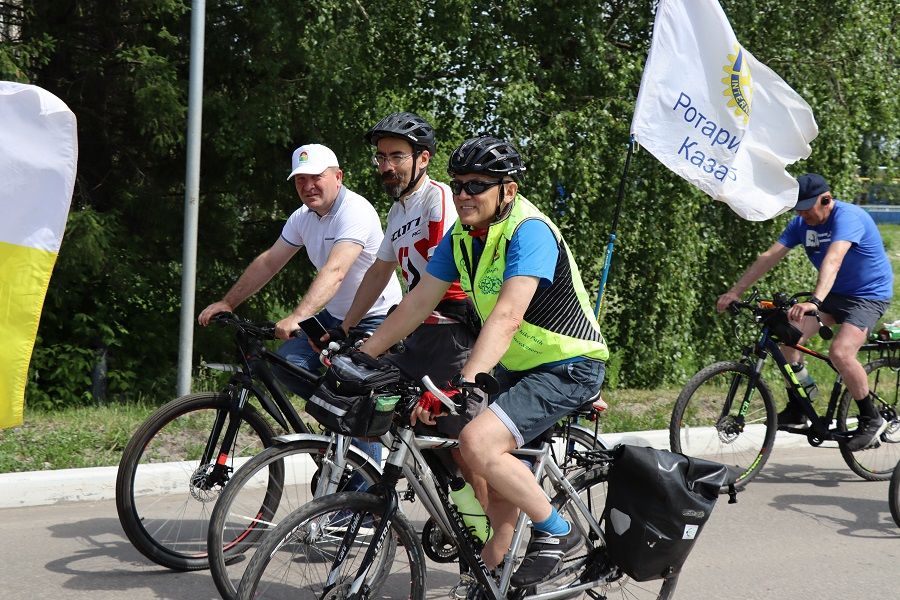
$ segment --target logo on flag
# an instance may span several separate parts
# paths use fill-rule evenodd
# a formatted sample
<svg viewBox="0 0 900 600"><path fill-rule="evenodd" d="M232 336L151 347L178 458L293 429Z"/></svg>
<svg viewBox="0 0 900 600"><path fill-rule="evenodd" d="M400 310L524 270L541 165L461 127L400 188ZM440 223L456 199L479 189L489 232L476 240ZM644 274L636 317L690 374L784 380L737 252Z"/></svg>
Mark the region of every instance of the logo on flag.
<svg viewBox="0 0 900 600"><path fill-rule="evenodd" d="M739 43L717 0L661 0L657 10L651 46L645 66L631 128L634 139L667 167L715 199L724 202L742 218L753 220L769 219L793 207L797 199L798 183L785 170L786 166L809 156L818 129L809 105L777 75Z"/></svg>
<svg viewBox="0 0 900 600"><path fill-rule="evenodd" d="M722 68L729 75L721 80L728 87L722 94L728 97L727 106L734 109L735 116L743 119L745 125L749 122L750 116L752 96L752 79L750 71L743 57L743 49L739 46L735 46L736 54L727 56L729 63Z"/></svg>

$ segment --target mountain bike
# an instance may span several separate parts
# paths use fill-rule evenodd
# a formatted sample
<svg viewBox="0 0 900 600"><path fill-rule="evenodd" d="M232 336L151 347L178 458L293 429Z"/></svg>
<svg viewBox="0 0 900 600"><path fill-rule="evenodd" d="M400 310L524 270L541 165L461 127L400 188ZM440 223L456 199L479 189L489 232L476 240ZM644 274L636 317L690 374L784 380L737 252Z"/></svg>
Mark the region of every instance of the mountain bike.
<svg viewBox="0 0 900 600"><path fill-rule="evenodd" d="M255 456L236 471L216 503L209 520L208 555L213 580L224 600L231 600L236 597L238 585L250 560L267 534L288 515L304 506L310 497L320 497L345 486L321 487L327 476L311 479L310 475L322 472L341 456L339 435L331 446L323 447L321 436L291 435L276 438L274 444ZM548 443L549 458L563 473L571 475L583 468L576 459L580 452L606 448L598 434L598 410L589 402L576 412L559 421L554 427ZM423 526L422 536L425 555L438 562L453 562L457 553L446 529L442 530L433 519ZM418 434L409 442L430 458L436 449L445 452L459 444L456 440ZM402 383L404 394L418 399L424 389L413 381ZM417 496L411 483L409 489L400 496L411 501ZM272 482L273 470L279 475L284 487ZM381 441L390 448L392 438L386 435ZM331 472L346 475L348 471L338 468ZM592 428L581 423L593 423Z"/></svg>
<svg viewBox="0 0 900 600"><path fill-rule="evenodd" d="M434 438L418 442L407 420L419 396L402 391L395 420L390 431L390 451L380 483L366 493L346 492L320 497L284 518L263 540L246 569L236 596L241 599L316 598L425 598L425 544L432 544L430 532L419 537L408 518L398 508L401 497L396 488L404 476L434 523L432 531L441 531L445 549L451 549L468 568L467 577L482 586L485 598L540 598L545 600L574 597L586 592L597 598L670 599L677 582L677 575L649 582L637 582L624 575L606 553L602 527L595 516L604 506L605 482L613 455L606 449L574 454L582 468L569 480L550 457L550 442L543 441L538 448L522 448L513 453L534 460L533 472L538 479L549 479L553 506L584 534L585 544L565 560L560 570L542 583L523 590L511 590L510 580L528 528L526 515L519 515L511 546L496 581L480 559L480 541L473 536L448 496L440 465L428 460L422 448L455 446L457 440ZM425 377L422 384L449 406L453 404Z"/></svg>
<svg viewBox="0 0 900 600"><path fill-rule="evenodd" d="M789 297L781 292L771 300L760 300L758 291L754 290L748 302L732 302L731 313L749 315L760 330L755 343L744 348L741 360L719 362L705 367L690 379L676 400L669 427L671 450L689 455L705 457L730 465L741 472L736 485L741 488L760 472L769 457L777 430L805 436L810 446L817 447L828 441L836 441L845 461L853 472L867 480L886 480L900 457L900 418L897 413L900 396L900 343L875 341L864 346L861 351L869 353L870 360L864 365L870 390L877 396L876 408L889 425L871 447L853 452L842 443L855 424L855 417L850 413L856 404L828 356L798 344L799 331L788 323L787 311L799 298L812 295L806 291ZM807 356L822 362L835 373L835 378L826 409L820 415L790 367L780 348L779 343L795 348ZM763 368L770 357L774 359L789 396L802 410L811 425L807 427L779 427L773 394L763 378ZM820 336L829 340L833 332L819 320ZM806 315L818 319L818 311L812 311Z"/></svg>
<svg viewBox="0 0 900 600"><path fill-rule="evenodd" d="M225 367L233 372L223 391L191 394L172 400L155 411L135 432L124 450L118 469L116 484L116 503L119 520L129 540L146 557L156 563L174 570L202 569L208 566L207 535L210 516L215 502L240 464L278 441L272 422L283 430L304 434L312 433L276 380L271 367L278 364L284 377L295 377L306 382L318 382L318 375L292 364L266 348L264 341L274 339L274 323L253 323L230 313L219 313L212 321L234 328L238 366ZM368 485L377 480L379 469L368 456L346 443L341 443L339 455L332 452L333 436L311 436L303 447L317 470L327 455L326 467L334 471L327 478L336 482L328 491L341 489L356 471ZM263 513L278 502L286 474L282 463L275 463L268 472L267 493L256 507L256 512ZM251 404L255 398L262 410ZM307 488L305 501L312 498Z"/></svg>

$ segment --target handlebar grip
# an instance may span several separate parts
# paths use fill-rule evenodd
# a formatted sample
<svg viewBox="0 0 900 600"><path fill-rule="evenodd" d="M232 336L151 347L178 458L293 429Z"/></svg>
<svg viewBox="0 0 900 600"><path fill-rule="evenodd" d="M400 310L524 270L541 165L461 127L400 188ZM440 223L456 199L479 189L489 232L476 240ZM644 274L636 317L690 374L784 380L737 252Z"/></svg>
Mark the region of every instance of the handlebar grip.
<svg viewBox="0 0 900 600"><path fill-rule="evenodd" d="M462 408L458 406L455 402L444 394L432 381L429 376L425 375L421 380L426 389L439 399L451 415L459 415L458 409Z"/></svg>

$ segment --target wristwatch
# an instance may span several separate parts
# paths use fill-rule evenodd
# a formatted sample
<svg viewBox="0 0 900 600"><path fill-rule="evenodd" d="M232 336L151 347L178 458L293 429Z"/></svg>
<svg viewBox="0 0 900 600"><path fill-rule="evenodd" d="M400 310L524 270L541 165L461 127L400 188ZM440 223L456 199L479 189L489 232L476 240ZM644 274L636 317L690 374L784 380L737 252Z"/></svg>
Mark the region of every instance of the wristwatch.
<svg viewBox="0 0 900 600"><path fill-rule="evenodd" d="M821 308L822 300L813 295L812 294L807 301L815 305L817 309Z"/></svg>

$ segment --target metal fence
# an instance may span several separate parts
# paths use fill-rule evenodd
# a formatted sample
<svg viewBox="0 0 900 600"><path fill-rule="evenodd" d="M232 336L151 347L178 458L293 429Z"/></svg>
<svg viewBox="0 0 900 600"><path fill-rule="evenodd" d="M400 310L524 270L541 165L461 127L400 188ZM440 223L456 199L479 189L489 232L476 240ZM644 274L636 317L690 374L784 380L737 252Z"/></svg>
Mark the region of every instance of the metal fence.
<svg viewBox="0 0 900 600"><path fill-rule="evenodd" d="M860 207L867 211L873 218L876 223L900 223L900 206L894 205L860 205Z"/></svg>

